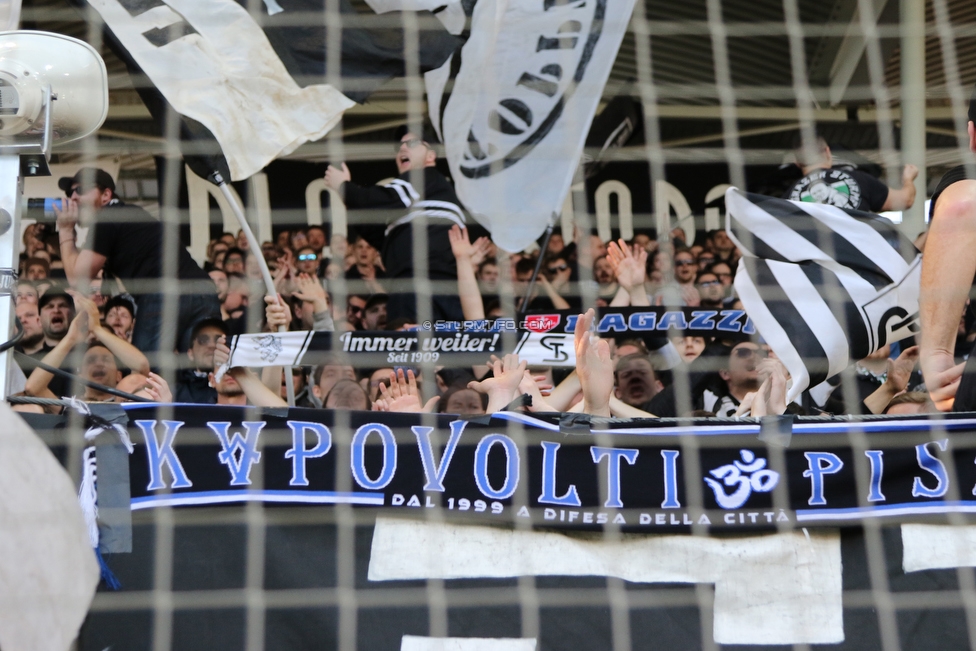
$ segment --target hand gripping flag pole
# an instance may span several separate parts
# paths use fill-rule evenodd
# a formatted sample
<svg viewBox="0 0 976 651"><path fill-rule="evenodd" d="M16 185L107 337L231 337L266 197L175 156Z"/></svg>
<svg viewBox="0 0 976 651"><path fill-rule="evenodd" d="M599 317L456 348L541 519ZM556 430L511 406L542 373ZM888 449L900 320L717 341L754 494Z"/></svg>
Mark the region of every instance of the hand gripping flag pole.
<svg viewBox="0 0 976 651"><path fill-rule="evenodd" d="M247 222L242 208L239 204L219 171L214 171L209 178L221 191L230 204L240 226L246 237L251 253L257 260L268 294L274 298L276 302L280 302L272 276L263 255L260 245ZM295 395L293 383L286 372L286 385L288 405L295 407ZM283 325L279 327L279 332L287 332L287 326Z"/></svg>

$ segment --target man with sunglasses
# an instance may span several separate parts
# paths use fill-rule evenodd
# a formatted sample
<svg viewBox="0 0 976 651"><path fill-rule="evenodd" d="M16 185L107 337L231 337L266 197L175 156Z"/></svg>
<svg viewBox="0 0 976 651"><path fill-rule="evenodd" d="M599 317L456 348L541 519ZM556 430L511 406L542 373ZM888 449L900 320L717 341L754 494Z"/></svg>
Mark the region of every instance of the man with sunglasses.
<svg viewBox="0 0 976 651"><path fill-rule="evenodd" d="M195 325L191 333L191 345L186 353L188 364L177 373L175 398L177 402L204 404L217 404L217 390L210 385L208 377L214 366L214 354L219 338L228 336L228 328L220 319L206 319Z"/></svg>
<svg viewBox="0 0 976 651"><path fill-rule="evenodd" d="M391 279L388 309L390 320L405 318L417 320L416 290L412 281L415 276L413 221L421 217L426 219L427 277L444 288L433 287L431 315L433 319L461 321L463 317L460 300L456 293L457 269L448 234L454 224L466 229L468 220L452 185L436 167L436 152L432 145L434 134L428 128L417 134L405 127L398 128L395 161L399 175L385 186L365 186L352 182L352 177L344 162L340 168L330 165L325 176L326 185L340 194L349 209L362 211L356 229L374 247L381 252L387 278Z"/></svg>
<svg viewBox="0 0 976 651"><path fill-rule="evenodd" d="M83 168L72 177L62 177L58 184L68 197L63 210L56 210L61 255L67 277L72 285L84 291L101 270L106 278L118 277L135 299L139 316L133 334L132 344L148 355L159 350L163 321L163 256L165 245L162 223L141 208L123 203L115 194L115 182L106 171L94 168ZM182 289L176 326L175 346L184 351L189 341L185 336L194 323L204 318L220 316L214 283L189 255L184 244L179 242L176 247L176 276ZM80 225L90 227L87 241L80 247L76 240L76 226Z"/></svg>

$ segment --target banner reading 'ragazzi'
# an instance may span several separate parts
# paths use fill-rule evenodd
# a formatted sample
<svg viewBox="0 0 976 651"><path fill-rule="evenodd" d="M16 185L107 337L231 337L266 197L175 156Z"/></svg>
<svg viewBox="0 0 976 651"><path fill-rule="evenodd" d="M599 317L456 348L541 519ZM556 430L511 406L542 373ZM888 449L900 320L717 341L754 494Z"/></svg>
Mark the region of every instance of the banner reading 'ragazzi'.
<svg viewBox="0 0 976 651"><path fill-rule="evenodd" d="M329 353L341 353L357 366L412 365L429 363L459 366L483 364L489 356L514 352L531 365L571 367L575 365L573 334L579 314L570 311L526 315L518 321L511 319L424 322L414 331L293 332L242 335L232 338L229 366L315 365L322 362ZM635 308L601 308L594 329L602 336L619 340L642 339L650 350L657 350L667 345L669 337L693 336L735 338L754 336L757 331L743 310L727 309L643 307Z"/></svg>

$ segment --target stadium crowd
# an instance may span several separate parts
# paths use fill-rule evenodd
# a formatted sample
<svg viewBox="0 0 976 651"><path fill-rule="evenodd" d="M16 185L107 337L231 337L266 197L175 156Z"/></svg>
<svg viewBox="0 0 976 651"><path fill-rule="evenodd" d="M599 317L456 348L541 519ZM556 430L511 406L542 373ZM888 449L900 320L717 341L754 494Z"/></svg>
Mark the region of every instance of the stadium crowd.
<svg viewBox="0 0 976 651"><path fill-rule="evenodd" d="M434 317L462 321L511 318L530 312L571 311L581 315L575 332L576 369L529 366L511 354L471 367L437 366L434 377L425 377L418 367L357 367L354 356L333 354L318 366L290 369L232 367L222 374L214 372L227 361L231 336L277 330L313 331L417 330L417 307L401 288L413 280L411 223L392 222L380 239L366 226L347 238L318 226L285 229L261 246L261 257L272 273L277 296L266 295L258 258L251 254L244 232L223 234L209 243L205 262L200 266L181 248L177 276L187 289L174 304L181 317L164 324L160 223L119 201L111 176L91 168L60 181L69 201L54 228L32 225L25 228L15 311L24 331L17 358L26 378L22 394L37 397L77 396L87 400L126 400L105 388L164 402L284 406L287 381L292 382L298 407L484 414L508 408L625 417L723 417L793 413L823 414L911 413L933 410L917 369L918 348L903 341L855 363L851 372L805 392L797 403L785 404L789 378L785 367L759 338L729 340L676 333L664 344L630 334L602 339L590 332L594 307L652 306L742 309L733 284L740 253L725 230L717 229L692 240L681 228L659 241L653 232L638 232L628 241L603 242L596 234L556 232L534 249L507 256L461 218L428 219L432 277L442 288L433 290ZM441 196L428 204L457 202L444 177L433 168L433 150L423 138L404 132L397 148L398 181L384 187L353 186L348 169L330 167L325 182L361 205L379 202L391 212L432 208L409 198L411 173L426 172L427 196ZM181 364L170 385L159 374L159 353L171 346ZM958 354L962 359L976 331L969 311L960 324ZM79 374L87 387L38 366L37 362ZM78 243L76 225L89 226L88 242ZM455 291L443 291L444 282L456 283Z"/></svg>

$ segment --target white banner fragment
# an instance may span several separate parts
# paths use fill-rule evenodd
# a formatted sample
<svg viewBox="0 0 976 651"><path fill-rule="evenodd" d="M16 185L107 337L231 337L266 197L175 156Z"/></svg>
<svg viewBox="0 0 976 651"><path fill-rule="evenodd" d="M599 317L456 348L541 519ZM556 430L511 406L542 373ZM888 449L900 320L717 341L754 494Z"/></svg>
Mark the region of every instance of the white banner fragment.
<svg viewBox="0 0 976 651"><path fill-rule="evenodd" d="M621 542L607 542L597 535L575 535L441 524L377 517L368 572L370 581L429 579L504 578L523 576L610 576L637 583L714 583L714 639L719 644L829 644L844 641L840 541L837 531L797 532L756 536L720 538L680 535L623 535Z"/></svg>
<svg viewBox="0 0 976 651"><path fill-rule="evenodd" d="M536 639L532 638L439 638L403 635L400 651L536 651Z"/></svg>

